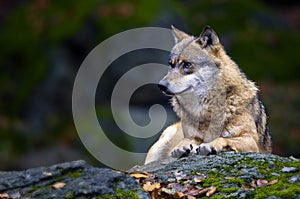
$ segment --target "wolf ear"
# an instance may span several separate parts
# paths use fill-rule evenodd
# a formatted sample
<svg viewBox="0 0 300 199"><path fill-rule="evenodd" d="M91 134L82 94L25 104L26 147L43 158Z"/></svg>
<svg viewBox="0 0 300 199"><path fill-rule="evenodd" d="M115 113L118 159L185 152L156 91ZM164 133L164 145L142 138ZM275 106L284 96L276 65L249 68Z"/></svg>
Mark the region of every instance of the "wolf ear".
<svg viewBox="0 0 300 199"><path fill-rule="evenodd" d="M217 35L213 29L209 26L206 26L203 30L199 37L197 41L201 46L201 47L205 48L209 46L213 46L219 43L219 39Z"/></svg>
<svg viewBox="0 0 300 199"><path fill-rule="evenodd" d="M174 25L171 25L172 31L173 29L173 34L175 42L176 43L180 42L181 40L187 37L188 37L190 36L186 33L182 31L181 31L173 26Z"/></svg>

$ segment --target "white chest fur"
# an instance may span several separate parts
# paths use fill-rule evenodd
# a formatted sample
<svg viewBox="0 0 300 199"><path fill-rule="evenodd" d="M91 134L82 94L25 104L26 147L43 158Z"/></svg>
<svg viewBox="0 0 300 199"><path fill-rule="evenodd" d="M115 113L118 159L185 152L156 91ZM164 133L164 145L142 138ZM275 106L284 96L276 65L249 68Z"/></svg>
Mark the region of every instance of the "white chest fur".
<svg viewBox="0 0 300 199"><path fill-rule="evenodd" d="M208 105L203 103L203 98L199 96L196 96L192 94L188 94L180 96L177 97L179 105L179 109L180 113L179 114L181 118L181 122L183 133L185 137L190 139L197 138L203 139L204 137L204 132L201 132L198 127L200 122L206 120L206 115L208 107Z"/></svg>

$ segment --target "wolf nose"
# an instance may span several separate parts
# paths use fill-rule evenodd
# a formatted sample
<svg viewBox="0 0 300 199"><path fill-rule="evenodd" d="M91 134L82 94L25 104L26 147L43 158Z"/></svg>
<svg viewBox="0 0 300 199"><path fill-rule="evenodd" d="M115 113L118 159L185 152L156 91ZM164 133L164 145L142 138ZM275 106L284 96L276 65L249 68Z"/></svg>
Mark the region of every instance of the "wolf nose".
<svg viewBox="0 0 300 199"><path fill-rule="evenodd" d="M166 92L168 89L168 85L169 85L167 81L162 80L162 82L161 80L158 84L158 88L159 87L161 91Z"/></svg>

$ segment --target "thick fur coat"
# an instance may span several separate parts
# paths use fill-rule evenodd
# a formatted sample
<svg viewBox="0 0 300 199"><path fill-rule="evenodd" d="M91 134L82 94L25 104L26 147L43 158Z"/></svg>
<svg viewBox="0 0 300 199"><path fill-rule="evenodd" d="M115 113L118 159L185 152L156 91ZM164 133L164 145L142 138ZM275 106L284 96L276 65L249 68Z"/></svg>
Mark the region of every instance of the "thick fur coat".
<svg viewBox="0 0 300 199"><path fill-rule="evenodd" d="M179 122L172 125L165 129L158 141L151 147L147 155L145 163L160 160L170 156L179 157L188 151L192 151L201 155L206 155L223 151L254 152L271 153L271 142L265 109L258 97L258 89L254 83L248 79L237 65L226 53L218 38L217 34L211 28L206 26L199 37L191 36L173 27L173 33L175 40L175 45L172 50L170 55L169 62L170 68L168 74L159 82L159 86L164 93L172 97L172 105L180 120Z"/></svg>

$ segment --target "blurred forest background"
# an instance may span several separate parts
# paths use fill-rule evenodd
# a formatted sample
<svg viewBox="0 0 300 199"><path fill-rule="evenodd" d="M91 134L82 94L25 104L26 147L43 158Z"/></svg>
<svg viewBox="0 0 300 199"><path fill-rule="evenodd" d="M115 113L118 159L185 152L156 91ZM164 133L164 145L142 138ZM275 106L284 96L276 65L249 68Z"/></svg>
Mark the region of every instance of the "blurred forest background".
<svg viewBox="0 0 300 199"><path fill-rule="evenodd" d="M170 28L171 24L192 34L198 35L206 24L211 25L219 35L228 53L239 65L252 80L256 81L260 88L262 100L267 108L273 143L273 152L280 155L300 157L300 37L300 1L258 0L245 1L235 0L214 0L210 1L182 0L125 1L115 0L110 1L102 0L66 1L37 0L33 1L20 0L0 1L0 61L1 65L0 82L0 170L9 170L20 169L78 159L84 159L94 164L99 164L85 149L80 140L74 126L72 115L72 89L77 70L90 51L102 41L115 34L129 29L147 26L154 26ZM153 102L168 103L168 99L157 90L155 94L143 94L135 105L139 107L147 107ZM102 95L97 103L97 108L99 119L103 118L108 121L113 120L106 105L110 102ZM115 135L116 141L122 144L133 144ZM114 77L113 70L110 75ZM152 144L148 143L147 148Z"/></svg>

